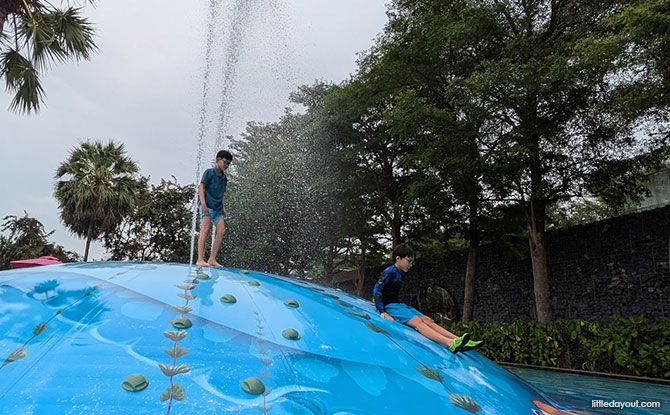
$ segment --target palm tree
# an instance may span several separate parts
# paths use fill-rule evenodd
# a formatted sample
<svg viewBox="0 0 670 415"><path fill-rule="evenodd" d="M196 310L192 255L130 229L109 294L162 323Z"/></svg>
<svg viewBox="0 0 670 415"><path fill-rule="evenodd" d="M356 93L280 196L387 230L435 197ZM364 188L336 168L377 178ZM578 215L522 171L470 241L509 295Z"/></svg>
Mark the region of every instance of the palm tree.
<svg viewBox="0 0 670 415"><path fill-rule="evenodd" d="M60 9L43 0L0 0L0 78L4 78L7 90L15 94L9 110L26 113L37 112L44 96L44 92L40 80L40 75L52 62L64 62L70 59L88 59L97 48L93 40L94 31L87 19L81 17L80 8L71 7L66 0L67 9Z"/></svg>
<svg viewBox="0 0 670 415"><path fill-rule="evenodd" d="M124 145L111 142L105 145L98 141L85 141L71 151L68 159L58 167L56 174L55 196L59 204L61 220L76 236L87 239L84 260L87 261L91 241L105 233L113 231L126 215L134 208L141 183L137 176L138 165L126 155Z"/></svg>

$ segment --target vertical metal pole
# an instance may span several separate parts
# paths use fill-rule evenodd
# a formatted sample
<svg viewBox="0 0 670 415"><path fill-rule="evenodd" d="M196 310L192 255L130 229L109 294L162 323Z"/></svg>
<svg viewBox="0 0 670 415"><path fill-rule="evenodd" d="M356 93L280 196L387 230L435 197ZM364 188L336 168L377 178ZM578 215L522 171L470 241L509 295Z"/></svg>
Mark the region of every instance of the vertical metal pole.
<svg viewBox="0 0 670 415"><path fill-rule="evenodd" d="M197 207L198 189L196 185L196 187L193 202L193 210L192 221L191 234L190 265L192 266L194 263L194 253L195 235L196 221Z"/></svg>

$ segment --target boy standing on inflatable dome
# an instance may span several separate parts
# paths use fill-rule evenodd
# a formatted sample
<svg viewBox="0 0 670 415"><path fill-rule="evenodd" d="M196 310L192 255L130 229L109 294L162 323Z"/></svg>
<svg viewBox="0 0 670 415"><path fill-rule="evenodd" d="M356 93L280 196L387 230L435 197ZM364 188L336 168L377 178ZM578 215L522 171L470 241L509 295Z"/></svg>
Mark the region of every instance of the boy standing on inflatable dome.
<svg viewBox="0 0 670 415"><path fill-rule="evenodd" d="M225 229L224 217L223 196L227 187L227 177L224 172L231 164L233 157L231 153L222 149L217 153L215 167L207 169L203 175L198 190L198 195L200 207L201 225L201 230L198 241L198 257L196 265L201 266L213 266L220 267L223 266L216 261L216 255L221 244ZM204 262L204 251L206 238L213 226L216 230L214 240L208 261Z"/></svg>
<svg viewBox="0 0 670 415"><path fill-rule="evenodd" d="M482 345L482 341L471 341L467 333L459 337L438 325L429 317L424 315L412 307L399 301L399 292L402 285L402 281L408 271L414 264L414 252L412 248L404 244L399 244L394 248L392 256L395 265L390 266L383 271L373 290L373 295L376 307L383 318L392 321L397 321L413 328L427 338L445 346L453 353L463 352L476 349Z"/></svg>

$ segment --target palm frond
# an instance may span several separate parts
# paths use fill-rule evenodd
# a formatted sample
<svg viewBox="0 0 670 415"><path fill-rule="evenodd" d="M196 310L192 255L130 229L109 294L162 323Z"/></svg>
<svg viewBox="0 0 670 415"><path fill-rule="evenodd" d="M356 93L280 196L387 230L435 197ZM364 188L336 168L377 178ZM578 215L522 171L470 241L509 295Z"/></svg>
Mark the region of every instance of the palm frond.
<svg viewBox="0 0 670 415"><path fill-rule="evenodd" d="M43 100L44 92L39 79L38 74L31 62L14 49L10 49L1 55L0 62L1 74L5 79L7 91L16 93L10 105L10 110L27 113L38 110L40 104Z"/></svg>
<svg viewBox="0 0 670 415"><path fill-rule="evenodd" d="M134 208L141 184L136 178L137 166L125 153L123 145L112 142L105 144L98 141L85 141L71 151L68 160L59 166L56 173L57 180L54 193L58 201L63 223L67 225L73 233L83 237L88 236L90 223L93 227L93 236L96 237L103 233L113 231L127 214Z"/></svg>
<svg viewBox="0 0 670 415"><path fill-rule="evenodd" d="M90 59L91 53L98 50L93 39L95 31L92 25L84 18L80 14L81 8L70 8L64 11L55 11L45 16L52 24L55 33L68 56L73 57L78 60L83 59Z"/></svg>
<svg viewBox="0 0 670 415"><path fill-rule="evenodd" d="M38 15L37 20L24 19L21 26L23 34L26 40L30 44L28 49L31 51L32 60L37 68L41 71L46 70L50 62L65 62L68 56L65 50L63 50L57 38L52 22L49 21L48 16L42 15Z"/></svg>
<svg viewBox="0 0 670 415"><path fill-rule="evenodd" d="M0 51L2 58L0 62L0 75L4 76L8 91L16 93L9 109L14 111L29 113L38 110L43 100L44 94L38 75L44 72L51 63L62 63L70 59L78 60L89 59L92 53L98 50L94 40L94 28L82 15L82 8L69 6L70 1L66 1L63 9L44 0L21 0L21 4L14 2L12 7L3 10L7 12L0 16ZM5 31L4 26L8 21L13 22L13 31ZM95 3L89 0L81 0L78 4Z"/></svg>

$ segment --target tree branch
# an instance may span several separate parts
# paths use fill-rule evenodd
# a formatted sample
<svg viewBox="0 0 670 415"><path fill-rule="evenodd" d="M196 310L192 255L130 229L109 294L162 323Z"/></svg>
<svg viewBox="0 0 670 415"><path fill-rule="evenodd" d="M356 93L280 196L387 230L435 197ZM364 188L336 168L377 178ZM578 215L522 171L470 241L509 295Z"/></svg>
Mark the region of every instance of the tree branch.
<svg viewBox="0 0 670 415"><path fill-rule="evenodd" d="M494 3L498 6L499 6L505 17L513 33L517 36L519 36L519 32L517 28L511 15L504 5L503 6L499 0L493 0Z"/></svg>

